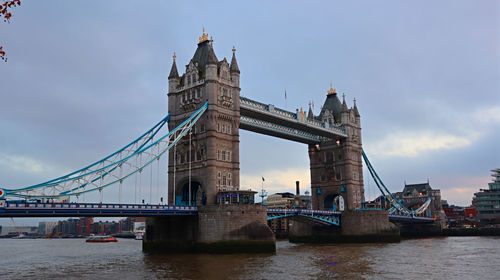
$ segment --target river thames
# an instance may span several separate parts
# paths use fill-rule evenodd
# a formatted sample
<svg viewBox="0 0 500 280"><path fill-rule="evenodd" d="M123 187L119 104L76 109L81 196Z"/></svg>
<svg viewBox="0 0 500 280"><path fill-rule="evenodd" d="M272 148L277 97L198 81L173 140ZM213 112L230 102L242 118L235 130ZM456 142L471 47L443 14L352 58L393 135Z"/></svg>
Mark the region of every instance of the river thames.
<svg viewBox="0 0 500 280"><path fill-rule="evenodd" d="M146 255L141 250L141 241L120 238L118 243L85 243L85 239L0 239L0 279L174 279L362 279L500 279L500 237L445 237L440 238L411 239L389 244L355 244L321 245L292 244L287 241L278 241L276 254L251 255L247 254L223 255Z"/></svg>

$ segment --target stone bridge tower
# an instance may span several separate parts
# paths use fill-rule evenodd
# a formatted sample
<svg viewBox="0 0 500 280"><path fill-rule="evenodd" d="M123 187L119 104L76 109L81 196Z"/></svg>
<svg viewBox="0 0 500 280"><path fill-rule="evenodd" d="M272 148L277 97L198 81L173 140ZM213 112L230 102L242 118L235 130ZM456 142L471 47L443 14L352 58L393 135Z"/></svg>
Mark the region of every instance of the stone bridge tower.
<svg viewBox="0 0 500 280"><path fill-rule="evenodd" d="M216 200L216 195L219 190L231 190L239 188L239 152L240 90L239 83L240 73L233 48L233 54L230 64L225 58L220 61L216 57L213 47L213 40L203 31L196 50L192 58L186 66L185 73L180 76L177 70L175 56L169 77L168 108L170 114L169 129L171 130L179 125L190 116L208 100L208 107L206 111L195 125L191 137L191 145L189 139L189 133L173 148L169 152L168 181L168 195L169 205L175 203L179 205L196 205L197 200L203 204L214 204Z"/></svg>
<svg viewBox="0 0 500 280"><path fill-rule="evenodd" d="M309 117L317 118L331 126L340 126L344 127L347 134L347 138L341 137L323 142L318 145L309 145L309 150L313 209L330 210L349 210L361 208L361 203L364 199L364 194L362 166L362 148L360 116L354 99L354 105L350 110L347 106L344 94L342 104L339 99L336 90L330 87L326 99L319 116L309 115Z"/></svg>

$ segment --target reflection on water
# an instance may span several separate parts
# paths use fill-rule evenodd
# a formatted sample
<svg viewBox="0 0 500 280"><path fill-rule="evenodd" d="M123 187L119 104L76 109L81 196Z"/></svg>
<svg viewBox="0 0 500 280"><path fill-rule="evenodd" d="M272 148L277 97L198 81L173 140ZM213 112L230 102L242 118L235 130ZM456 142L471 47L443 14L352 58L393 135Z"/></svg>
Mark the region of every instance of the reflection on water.
<svg viewBox="0 0 500 280"><path fill-rule="evenodd" d="M197 255L148 255L142 253L140 240L120 239L118 243L98 244L85 243L83 239L22 240L0 239L0 279L29 279L33 278L70 279L107 279L111 278L132 279L335 279L500 279L497 268L500 264L500 237L450 237L406 240L400 243L382 244L355 244L321 245L292 244L285 241L277 242L277 254Z"/></svg>

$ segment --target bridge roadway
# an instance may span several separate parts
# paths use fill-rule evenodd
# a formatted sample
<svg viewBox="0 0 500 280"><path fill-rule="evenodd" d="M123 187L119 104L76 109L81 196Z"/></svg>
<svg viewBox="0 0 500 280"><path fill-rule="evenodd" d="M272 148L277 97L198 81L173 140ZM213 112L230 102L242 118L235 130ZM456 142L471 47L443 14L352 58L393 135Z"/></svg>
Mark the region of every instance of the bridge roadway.
<svg viewBox="0 0 500 280"><path fill-rule="evenodd" d="M12 201L0 200L0 217L81 217L85 216L96 217L123 217L130 216L139 217L177 215L198 215L197 207L164 205L134 204L98 203L59 203L61 202L47 203ZM314 210L306 209L267 208L268 220L293 216L301 216L313 220L319 224L340 226L340 222L341 212L335 211ZM433 218L396 215L389 215L390 221L405 223L434 223Z"/></svg>

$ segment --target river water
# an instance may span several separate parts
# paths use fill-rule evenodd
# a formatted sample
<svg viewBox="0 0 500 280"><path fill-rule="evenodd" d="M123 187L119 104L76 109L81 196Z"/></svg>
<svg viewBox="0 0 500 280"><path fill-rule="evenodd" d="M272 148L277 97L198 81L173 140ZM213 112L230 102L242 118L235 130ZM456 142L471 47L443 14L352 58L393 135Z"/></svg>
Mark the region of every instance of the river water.
<svg viewBox="0 0 500 280"><path fill-rule="evenodd" d="M141 241L120 238L118 243L85 243L85 239L0 239L0 279L173 279L370 279L500 279L500 237L446 237L439 238L412 239L390 244L356 244L320 245L292 244L286 241L278 241L276 254L249 255L245 254L227 255L148 255L141 252Z"/></svg>

